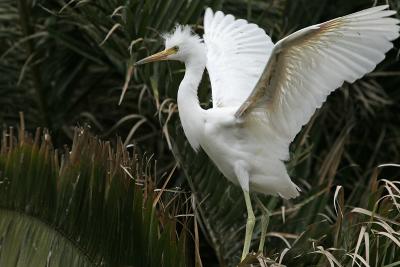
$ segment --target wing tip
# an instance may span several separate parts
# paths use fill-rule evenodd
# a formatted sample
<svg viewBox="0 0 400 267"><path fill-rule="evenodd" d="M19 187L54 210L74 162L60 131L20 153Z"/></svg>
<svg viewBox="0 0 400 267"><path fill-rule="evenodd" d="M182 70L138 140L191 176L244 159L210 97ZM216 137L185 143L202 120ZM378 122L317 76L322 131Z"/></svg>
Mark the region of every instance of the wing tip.
<svg viewBox="0 0 400 267"><path fill-rule="evenodd" d="M371 7L361 10L357 12L355 12L355 14L359 13L363 14L361 13L369 13L367 14L379 12L385 10L389 8L389 5L387 4L383 5L380 5Z"/></svg>
<svg viewBox="0 0 400 267"><path fill-rule="evenodd" d="M205 17L213 16L213 11L210 7L206 7L205 12Z"/></svg>
<svg viewBox="0 0 400 267"><path fill-rule="evenodd" d="M204 23L204 30L206 31L210 24L212 20L214 15L213 10L209 7L207 7L205 11L204 20L203 25Z"/></svg>
<svg viewBox="0 0 400 267"><path fill-rule="evenodd" d="M219 10L215 12L215 16L222 16L222 17L226 15L221 11Z"/></svg>
<svg viewBox="0 0 400 267"><path fill-rule="evenodd" d="M373 10L377 12L380 11L387 9L390 7L388 4L383 4L385 5L379 5L372 7L368 9L365 10L371 10L371 11Z"/></svg>

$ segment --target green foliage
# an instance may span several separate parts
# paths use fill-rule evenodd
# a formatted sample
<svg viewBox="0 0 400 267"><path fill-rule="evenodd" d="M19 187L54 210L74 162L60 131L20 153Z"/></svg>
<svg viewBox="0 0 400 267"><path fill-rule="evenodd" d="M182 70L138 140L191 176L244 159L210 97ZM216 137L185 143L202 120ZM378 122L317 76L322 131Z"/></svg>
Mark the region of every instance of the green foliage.
<svg viewBox="0 0 400 267"><path fill-rule="evenodd" d="M196 156L187 143L178 120L175 96L184 68L178 63L162 63L133 68L131 63L160 49L163 44L158 34L170 30L175 23L189 23L201 35L202 12L207 5L249 20L258 24L276 40L300 28L369 7L374 3L383 4L387 1L357 0L294 0L225 0L215 1L159 0L43 1L24 1L2 0L0 8L0 122L12 125L18 125L18 111L23 111L28 130L40 125L49 128L57 148L73 139L75 125L90 122L93 131L103 137L123 135L124 144L137 143L137 150L155 153L160 174L174 166L176 161L180 162L181 174L171 178L169 184L188 187L193 193L194 212L204 237L194 243L201 255L196 256L198 265L201 257L204 266L234 266L238 263L244 235L245 209L241 191L226 181L203 152ZM398 192L388 181L400 178L400 169L393 167L380 168L379 178L388 178L386 182L377 182L376 166L382 163L400 161L400 137L399 124L400 80L398 56L399 41L395 41L395 47L375 71L352 85L346 84L328 98L327 102L297 137L291 148L292 160L287 164L294 180L303 190L301 197L295 200L285 201L272 197L259 197L272 212L265 252L268 257L289 266L329 266L330 253L342 266L352 266L352 254L367 260L366 251L368 246L370 266L395 266L399 252L395 242L398 238ZM199 94L203 107L210 107L209 84L205 75ZM336 212L333 204L335 185L343 186L337 198L341 212ZM122 87L129 87L122 106L117 106ZM390 0L391 9L400 10L400 0ZM253 242L256 248L260 228L257 224ZM361 211L369 211L380 216L362 215ZM359 257L354 266L366 266ZM13 197L23 193L14 187ZM21 216L21 228L26 218ZM387 197L390 188L394 194Z"/></svg>
<svg viewBox="0 0 400 267"><path fill-rule="evenodd" d="M285 250L280 257L286 266L325 266L329 264L333 266L349 266L357 264L359 266L392 266L400 261L399 223L400 215L400 207L397 202L400 195L399 187L400 183L383 180L378 183L375 175L371 180L371 186L360 196L364 203L360 202L358 207L345 206L344 194L340 187L336 187L335 198L335 212L334 216L323 215L312 224L308 225L305 232L298 236L289 249Z"/></svg>
<svg viewBox="0 0 400 267"><path fill-rule="evenodd" d="M18 111L24 112L27 129L33 130L39 125L51 130L55 145L61 145L73 138L73 127L78 124L90 123L93 131L104 137L119 134L123 136L125 144L131 143L134 138L138 138L146 151L159 153L159 159L164 157L165 144L161 139L162 133L155 112L164 98L175 97L178 79L171 79L171 69L167 65L147 66L139 72L135 69L132 74L129 67L135 60L161 48L160 33L171 30L177 22L193 24L200 20L205 2L199 0L187 2L186 0L162 1L119 0L85 1L23 1L5 0L0 3L0 101L1 107L0 120L8 125L18 125ZM128 92L121 106L117 106L125 78L132 76Z"/></svg>
<svg viewBox="0 0 400 267"><path fill-rule="evenodd" d="M168 266L186 266L186 235L184 230L179 235L176 228L176 219L168 215L173 209L160 209L158 204L162 191L156 194L154 186L153 168L150 161L135 152L128 153L119 140L114 149L109 142L103 142L92 136L84 129L76 129L71 151L66 148L60 151L52 147L49 134L45 131L42 136L38 130L33 140L22 132L17 142L11 131L3 134L0 159L0 266Z"/></svg>

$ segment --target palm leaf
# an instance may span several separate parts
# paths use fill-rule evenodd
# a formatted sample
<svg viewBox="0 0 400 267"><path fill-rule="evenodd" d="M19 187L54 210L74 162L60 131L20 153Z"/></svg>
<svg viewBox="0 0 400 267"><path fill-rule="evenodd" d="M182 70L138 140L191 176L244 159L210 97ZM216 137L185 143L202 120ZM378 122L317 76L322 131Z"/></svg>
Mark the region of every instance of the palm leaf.
<svg viewBox="0 0 400 267"><path fill-rule="evenodd" d="M18 142L11 132L3 134L0 158L0 266L182 266L186 266L185 231L177 236L176 221L166 214L169 210L159 210L155 204L154 182L148 171L149 165L142 165L147 161L135 152L129 154L119 141L113 149L109 142L103 142L89 134L86 129L76 129L72 148L59 151L52 147L49 134L45 132L41 136L38 130L33 140L22 132Z"/></svg>

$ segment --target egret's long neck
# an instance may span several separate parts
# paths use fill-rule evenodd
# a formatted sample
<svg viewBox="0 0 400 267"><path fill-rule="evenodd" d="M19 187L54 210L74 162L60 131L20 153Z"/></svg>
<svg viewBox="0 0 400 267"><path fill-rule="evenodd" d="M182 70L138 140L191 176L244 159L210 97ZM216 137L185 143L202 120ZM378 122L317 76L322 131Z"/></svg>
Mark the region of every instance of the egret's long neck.
<svg viewBox="0 0 400 267"><path fill-rule="evenodd" d="M199 84L201 80L206 64L205 55L199 54L197 57L185 63L186 71L183 79L179 87L177 99L180 119L186 136L193 149L198 150L200 143L200 139L203 133L204 119L203 110L200 106L197 93Z"/></svg>

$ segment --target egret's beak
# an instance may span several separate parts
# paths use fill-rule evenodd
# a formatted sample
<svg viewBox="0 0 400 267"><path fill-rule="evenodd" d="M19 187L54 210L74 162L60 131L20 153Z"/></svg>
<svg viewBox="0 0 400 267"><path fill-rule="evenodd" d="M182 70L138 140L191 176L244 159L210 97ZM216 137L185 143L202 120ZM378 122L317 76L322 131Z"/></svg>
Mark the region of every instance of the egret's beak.
<svg viewBox="0 0 400 267"><path fill-rule="evenodd" d="M151 62L166 60L167 60L168 55L169 56L177 53L177 50L173 47L171 48L170 48L152 55L145 58L136 62L134 65L138 65L145 64Z"/></svg>

